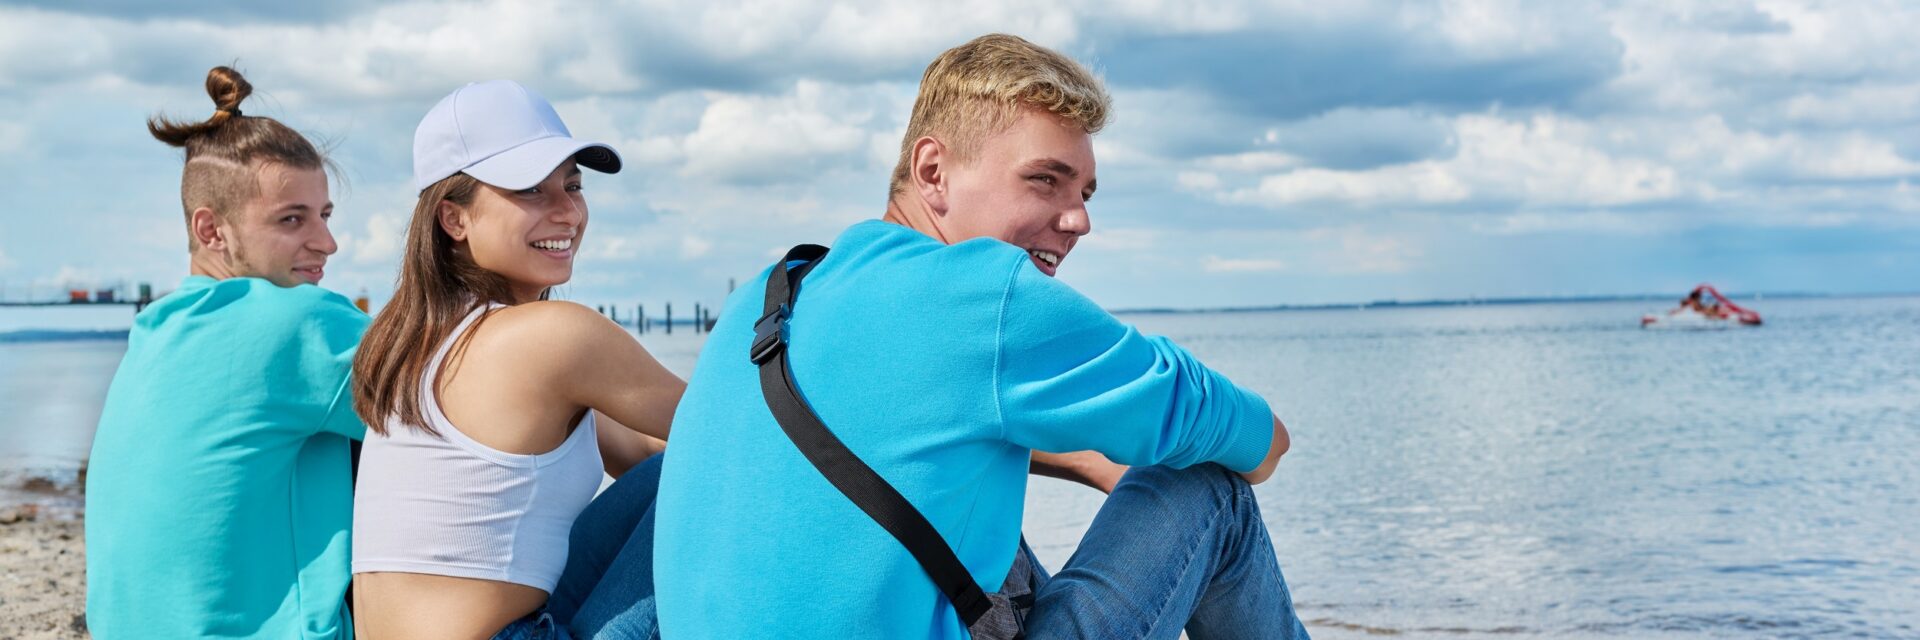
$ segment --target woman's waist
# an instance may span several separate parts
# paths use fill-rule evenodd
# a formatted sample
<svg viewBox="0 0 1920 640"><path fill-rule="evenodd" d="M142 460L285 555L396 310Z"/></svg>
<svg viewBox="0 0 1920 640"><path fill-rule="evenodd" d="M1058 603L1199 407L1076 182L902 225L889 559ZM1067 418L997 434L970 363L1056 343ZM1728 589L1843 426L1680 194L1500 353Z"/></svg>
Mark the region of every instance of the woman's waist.
<svg viewBox="0 0 1920 640"><path fill-rule="evenodd" d="M356 572L353 581L355 627L360 637L421 639L490 637L512 622L535 612L545 605L549 596L547 591L524 584L489 579L397 571Z"/></svg>

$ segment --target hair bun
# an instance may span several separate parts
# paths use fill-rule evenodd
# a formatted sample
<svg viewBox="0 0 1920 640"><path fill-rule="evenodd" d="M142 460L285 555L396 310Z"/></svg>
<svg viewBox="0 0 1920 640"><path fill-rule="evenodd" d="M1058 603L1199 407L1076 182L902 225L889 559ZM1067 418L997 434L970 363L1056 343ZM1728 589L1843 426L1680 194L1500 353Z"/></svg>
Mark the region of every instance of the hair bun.
<svg viewBox="0 0 1920 640"><path fill-rule="evenodd" d="M148 131L157 139L174 147L185 147L190 139L214 132L233 119L241 117L240 103L250 96L253 88L240 72L228 66L216 66L208 72L205 82L205 87L215 106L215 112L206 120L198 123L174 121L163 116L155 116L148 120Z"/></svg>
<svg viewBox="0 0 1920 640"><path fill-rule="evenodd" d="M226 66L218 66L210 69L204 86L215 105L217 114L223 112L235 117L240 116L239 104L251 94L253 87L238 71Z"/></svg>

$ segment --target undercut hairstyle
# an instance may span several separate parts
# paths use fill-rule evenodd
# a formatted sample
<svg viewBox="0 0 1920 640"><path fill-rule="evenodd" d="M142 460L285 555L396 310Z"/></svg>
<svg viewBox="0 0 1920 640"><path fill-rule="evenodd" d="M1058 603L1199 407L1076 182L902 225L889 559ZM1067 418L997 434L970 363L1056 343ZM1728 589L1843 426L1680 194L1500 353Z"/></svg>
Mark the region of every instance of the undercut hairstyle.
<svg viewBox="0 0 1920 640"><path fill-rule="evenodd" d="M257 171L263 163L278 163L294 169L330 169L326 156L306 137L273 118L241 115L240 104L253 93L253 86L237 71L224 65L210 69L204 85L216 108L212 116L202 122L177 121L159 114L147 119L148 132L163 143L186 150L181 186L182 206L189 225L194 210L205 207L224 221L258 194ZM198 249L198 244L189 231L189 251Z"/></svg>
<svg viewBox="0 0 1920 640"><path fill-rule="evenodd" d="M1028 109L1037 109L1060 118L1091 135L1099 132L1106 124L1112 100L1099 79L1083 65L1061 54L1012 35L988 34L946 51L936 58L925 71L901 147L900 156L891 178L890 197L903 193L907 188L914 144L922 137L932 137L943 142L958 163L971 162L986 139L1007 129Z"/></svg>

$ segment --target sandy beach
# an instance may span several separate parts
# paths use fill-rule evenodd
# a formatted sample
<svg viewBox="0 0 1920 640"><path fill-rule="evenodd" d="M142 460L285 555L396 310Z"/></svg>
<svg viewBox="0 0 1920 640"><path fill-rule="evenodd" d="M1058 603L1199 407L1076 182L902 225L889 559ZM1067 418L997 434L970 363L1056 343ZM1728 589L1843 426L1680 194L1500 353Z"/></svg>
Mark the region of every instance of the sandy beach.
<svg viewBox="0 0 1920 640"><path fill-rule="evenodd" d="M0 525L0 640L30 640L88 638L84 616L85 588L84 532L80 520L42 520L12 509L0 509L0 524L16 517L28 518Z"/></svg>

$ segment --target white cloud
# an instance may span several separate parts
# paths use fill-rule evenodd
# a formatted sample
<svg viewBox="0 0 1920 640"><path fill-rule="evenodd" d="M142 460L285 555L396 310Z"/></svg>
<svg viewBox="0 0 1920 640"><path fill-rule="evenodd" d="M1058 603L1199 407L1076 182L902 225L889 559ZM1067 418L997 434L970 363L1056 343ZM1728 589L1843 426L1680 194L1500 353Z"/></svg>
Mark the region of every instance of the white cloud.
<svg viewBox="0 0 1920 640"><path fill-rule="evenodd" d="M179 272L178 155L143 137L137 121L154 110L192 116L208 108L197 84L206 67L237 59L260 88L259 111L335 137L359 193L340 201L355 233L342 233L342 285L388 282L404 236L408 142L415 118L449 89L471 80L511 76L549 95L578 135L614 143L629 165L620 176L589 178L595 224L584 245L577 287L671 288L750 272L798 240L827 241L848 222L877 214L920 69L940 50L986 31L1012 31L1080 57L1114 80L1114 124L1095 141L1103 186L1093 247L1128 247L1126 259L1072 276L1092 285L1127 277L1126 265L1201 274L1416 275L1464 237L1575 231L1653 238L1696 227L1920 228L1920 116L1920 50L1905 44L1920 27L1920 9L1903 4L1683 3L1554 4L1496 0L1417 2L1074 0L1039 7L1002 0L938 5L857 0L833 4L651 1L581 10L528 0L481 0L454 11L427 0L241 22L182 10L116 18L94 4L78 13L0 5L0 166L32 189L17 208L62 213L9 225L14 237L68 237L92 224L114 229L80 248L9 243L10 276L48 279L62 262L98 267L89 277ZM1187 295L1186 284L1170 288L1110 287L1143 302ZM97 189L97 175L117 176L116 190ZM1250 63L1271 73L1238 78ZM1179 233L1142 224L1210 229Z"/></svg>
<svg viewBox="0 0 1920 640"><path fill-rule="evenodd" d="M1240 153L1208 156L1197 159L1194 164L1212 171L1245 172L1264 172L1299 167L1306 164L1296 157L1285 153L1267 151L1250 151Z"/></svg>
<svg viewBox="0 0 1920 640"><path fill-rule="evenodd" d="M629 262L666 255L676 255L676 251L684 251L684 243L676 240L688 237L684 229L684 224L652 224L635 227L590 226L588 232L583 236L580 255L585 264L600 262Z"/></svg>
<svg viewBox="0 0 1920 640"><path fill-rule="evenodd" d="M1476 222L1472 227L1478 232L1493 235L1524 235L1548 232L1565 232L1572 231L1626 235L1644 235L1669 230L1669 225L1662 224L1662 220L1652 216L1638 216L1609 211L1576 211L1572 212L1521 212L1500 216L1494 220Z"/></svg>
<svg viewBox="0 0 1920 640"><path fill-rule="evenodd" d="M1204 271L1212 273L1257 272L1277 272L1287 270L1287 265L1284 261L1276 259L1243 258L1237 259L1223 258L1213 255L1209 255L1204 258L1202 265Z"/></svg>
<svg viewBox="0 0 1920 640"><path fill-rule="evenodd" d="M1423 250L1410 240L1388 235L1377 234L1357 225L1344 227L1314 229L1306 233L1307 240L1317 245L1330 241L1338 244L1337 249L1317 251L1315 261L1325 272L1337 274L1376 274L1405 272L1424 254Z"/></svg>
<svg viewBox="0 0 1920 640"><path fill-rule="evenodd" d="M430 97L477 78L510 77L546 87L557 97L591 93L663 92L707 83L752 85L803 69L839 68L841 78L863 80L915 70L943 48L988 31L1010 31L1060 47L1079 38L1077 14L1091 13L1090 7L1056 6L1041 8L1009 1L933 5L872 0L830 3L689 3L659 0L581 9L532 0L486 0L451 11L439 2L406 2L382 6L322 23L234 21L185 17L129 18L0 6L0 88L66 78L77 80L113 76L174 83L175 63L190 68L238 59L264 77L272 77L289 103L311 100L345 103L369 98Z"/></svg>
<svg viewBox="0 0 1920 640"><path fill-rule="evenodd" d="M1414 165L1404 165L1364 171L1338 171L1314 168L1274 175L1262 179L1256 188L1238 190L1225 195L1226 201L1274 206L1331 202L1363 206L1406 203L1435 204L1461 202L1473 195L1472 189L1439 163L1425 162Z"/></svg>
<svg viewBox="0 0 1920 640"><path fill-rule="evenodd" d="M894 91L883 85L846 86L800 79L787 92L768 95L701 92L691 105L687 96L675 96L617 109L602 104L564 105L562 111L572 122L574 110L582 113L581 135L598 135L616 146L630 164L648 173L670 172L700 183L760 184L816 181L821 174L842 169L864 170L890 168L900 133L894 119L903 119L911 99L902 105Z"/></svg>
<svg viewBox="0 0 1920 640"><path fill-rule="evenodd" d="M100 286L109 275L98 269L62 263L53 273L35 279L32 284L38 288L82 289Z"/></svg>
<svg viewBox="0 0 1920 640"><path fill-rule="evenodd" d="M803 177L835 162L865 161L875 136L862 127L880 115L871 103L861 104L843 93L829 92L824 84L801 80L791 94L776 97L718 96L709 106L696 129L683 138L680 145L685 164L681 174L747 181Z"/></svg>
<svg viewBox="0 0 1920 640"><path fill-rule="evenodd" d="M681 238L679 255L683 259L689 260L703 258L710 254L713 248L713 242L697 236L688 235Z"/></svg>
<svg viewBox="0 0 1920 640"><path fill-rule="evenodd" d="M0 122L0 153L8 154L25 153L28 142L28 129L24 122Z"/></svg>
<svg viewBox="0 0 1920 640"><path fill-rule="evenodd" d="M1279 207L1307 203L1331 203L1358 206L1465 206L1498 209L1538 207L1571 208L1611 207L1667 202L1704 202L1756 195L1754 185L1818 181L1905 178L1920 175L1920 163L1903 156L1890 141L1853 131L1810 131L1773 134L1735 130L1717 116L1683 119L1641 117L1586 119L1539 113L1521 120L1494 114L1468 114L1454 119L1459 145L1454 157L1357 171L1304 168L1262 175L1257 186L1220 192L1222 200ZM1205 189L1196 182L1189 189Z"/></svg>
<svg viewBox="0 0 1920 640"><path fill-rule="evenodd" d="M356 237L342 238L351 241L352 251L352 261L356 264L368 264L395 263L400 258L407 231L407 223L397 216L388 214L375 214L367 219L365 227L366 235L364 239Z"/></svg>

